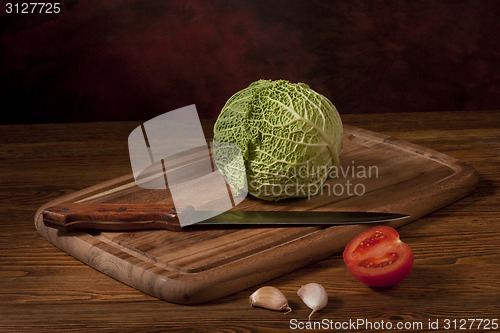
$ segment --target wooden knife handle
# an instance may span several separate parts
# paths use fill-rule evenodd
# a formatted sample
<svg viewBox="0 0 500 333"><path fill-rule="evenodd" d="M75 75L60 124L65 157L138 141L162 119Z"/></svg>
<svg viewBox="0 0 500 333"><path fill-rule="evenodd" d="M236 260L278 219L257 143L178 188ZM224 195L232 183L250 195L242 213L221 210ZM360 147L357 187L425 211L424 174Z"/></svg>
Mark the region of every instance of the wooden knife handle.
<svg viewBox="0 0 500 333"><path fill-rule="evenodd" d="M91 229L96 230L120 231L133 230L164 229L174 231L179 231L182 229L175 209L164 204L124 204L102 203L66 203L50 207L43 210L42 215L45 226L56 228L64 231L85 230Z"/></svg>

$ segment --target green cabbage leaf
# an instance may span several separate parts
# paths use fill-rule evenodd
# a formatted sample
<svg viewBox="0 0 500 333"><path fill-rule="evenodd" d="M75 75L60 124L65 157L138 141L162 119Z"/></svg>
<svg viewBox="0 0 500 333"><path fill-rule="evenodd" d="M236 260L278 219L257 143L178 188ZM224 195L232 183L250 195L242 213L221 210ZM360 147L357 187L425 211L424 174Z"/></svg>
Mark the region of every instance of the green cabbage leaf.
<svg viewBox="0 0 500 333"><path fill-rule="evenodd" d="M236 144L240 149L244 162L244 169L235 167L233 158L216 158L216 164L233 191L237 193L246 185L249 193L258 198L275 201L286 198L310 197L318 194L333 167L339 167L339 156L342 146L342 124L340 116L334 105L324 96L316 92L304 83L293 83L283 80L259 80L233 95L223 107L214 127L214 143L227 143Z"/></svg>

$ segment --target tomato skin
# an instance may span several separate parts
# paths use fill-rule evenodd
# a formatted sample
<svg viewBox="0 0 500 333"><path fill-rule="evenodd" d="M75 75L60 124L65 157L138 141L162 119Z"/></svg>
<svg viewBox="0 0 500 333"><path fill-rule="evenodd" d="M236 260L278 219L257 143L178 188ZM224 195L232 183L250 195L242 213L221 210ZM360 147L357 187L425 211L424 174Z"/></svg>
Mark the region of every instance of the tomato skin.
<svg viewBox="0 0 500 333"><path fill-rule="evenodd" d="M413 253L410 246L400 241L398 232L393 228L386 226L377 226L362 232L347 244L343 254L344 262L351 273L355 278L371 287L388 287L396 285L405 279L411 272L413 265Z"/></svg>

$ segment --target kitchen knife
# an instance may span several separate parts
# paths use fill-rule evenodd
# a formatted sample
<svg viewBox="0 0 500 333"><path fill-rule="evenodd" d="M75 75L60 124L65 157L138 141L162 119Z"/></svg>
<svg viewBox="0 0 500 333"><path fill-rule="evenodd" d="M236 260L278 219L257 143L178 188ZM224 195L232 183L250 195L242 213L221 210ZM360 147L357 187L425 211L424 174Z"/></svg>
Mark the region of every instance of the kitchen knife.
<svg viewBox="0 0 500 333"><path fill-rule="evenodd" d="M120 231L159 229L164 229L174 231L179 231L185 228L180 225L177 210L164 204L123 204L101 203L65 203L44 209L42 213L43 221L46 226L55 228L63 231L86 230L97 230ZM204 225L257 226L265 225L280 226L321 225L339 225L369 223L380 223L409 217L409 215L378 212L351 212L329 211L242 211L230 210L195 224L191 226ZM196 211L192 209L190 213L196 215Z"/></svg>

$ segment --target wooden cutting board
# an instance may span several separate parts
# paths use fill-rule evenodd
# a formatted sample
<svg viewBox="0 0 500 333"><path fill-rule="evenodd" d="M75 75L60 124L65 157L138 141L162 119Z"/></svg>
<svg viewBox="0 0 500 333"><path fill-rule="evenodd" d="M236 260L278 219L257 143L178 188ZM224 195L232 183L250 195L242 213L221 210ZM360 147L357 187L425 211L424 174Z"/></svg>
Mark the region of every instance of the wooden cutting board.
<svg viewBox="0 0 500 333"><path fill-rule="evenodd" d="M247 288L327 257L343 250L347 242L368 226L356 225L352 226L262 227L257 228L198 226L177 232L163 230L126 232L84 232L66 233L44 226L41 216L42 209L56 204L72 202L155 203L173 204L165 190L146 190L136 186L132 173L58 198L42 206L35 215L35 227L47 240L74 257L105 274L159 299L182 304L191 304L209 301ZM344 145L341 155L341 167L337 171L338 177L328 180L320 195L310 198L266 202L249 196L236 208L242 210L340 210L394 212L408 214L412 217L388 224L396 228L424 216L465 196L473 190L478 180L477 174L472 167L449 156L409 143L358 128L344 125Z"/></svg>

